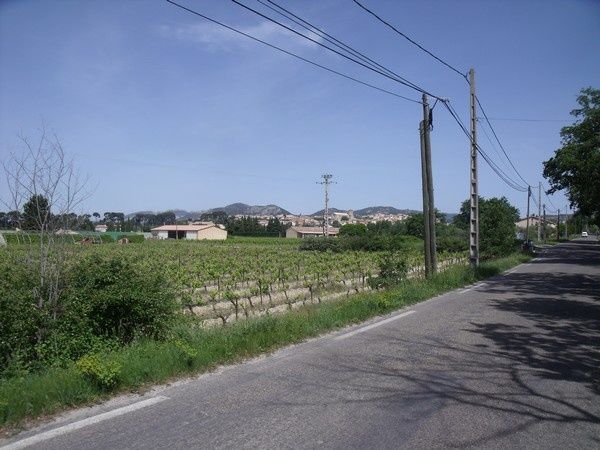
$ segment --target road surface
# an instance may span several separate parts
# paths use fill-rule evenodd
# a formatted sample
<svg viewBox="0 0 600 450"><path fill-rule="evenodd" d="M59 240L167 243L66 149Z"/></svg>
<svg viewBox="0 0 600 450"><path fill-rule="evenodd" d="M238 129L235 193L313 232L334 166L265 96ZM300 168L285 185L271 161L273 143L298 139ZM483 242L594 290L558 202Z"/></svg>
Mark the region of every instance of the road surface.
<svg viewBox="0 0 600 450"><path fill-rule="evenodd" d="M593 239L556 246L540 258L486 282L423 302L382 318L278 351L272 355L154 390L143 396L122 397L103 405L76 411L0 443L16 449L26 445L41 449L102 448L319 448L336 449L359 448L445 448L449 447L571 449L600 447L600 245Z"/></svg>

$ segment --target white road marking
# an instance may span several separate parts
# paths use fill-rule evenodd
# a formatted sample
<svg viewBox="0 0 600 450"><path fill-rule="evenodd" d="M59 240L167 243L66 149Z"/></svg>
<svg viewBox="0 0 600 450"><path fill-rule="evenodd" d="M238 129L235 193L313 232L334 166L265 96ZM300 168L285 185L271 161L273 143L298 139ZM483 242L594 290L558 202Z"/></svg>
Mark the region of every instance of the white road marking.
<svg viewBox="0 0 600 450"><path fill-rule="evenodd" d="M20 440L7 445L0 448L0 450L12 450L21 449L71 432L93 424L97 423L122 415L153 405L168 399L168 397L162 396L158 396L145 400L141 401L119 408L78 421Z"/></svg>
<svg viewBox="0 0 600 450"><path fill-rule="evenodd" d="M380 321L363 327L347 333L335 337L334 340L340 340L348 338L360 333L364 332L396 320L414 313L417 311L411 310L400 314Z"/></svg>

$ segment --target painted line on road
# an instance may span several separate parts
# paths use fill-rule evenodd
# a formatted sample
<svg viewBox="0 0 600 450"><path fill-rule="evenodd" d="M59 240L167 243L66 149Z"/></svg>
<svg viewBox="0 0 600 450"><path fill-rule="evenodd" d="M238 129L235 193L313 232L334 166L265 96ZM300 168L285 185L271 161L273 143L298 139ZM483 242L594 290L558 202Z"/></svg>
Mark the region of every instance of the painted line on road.
<svg viewBox="0 0 600 450"><path fill-rule="evenodd" d="M345 339L372 329L391 322L401 318L412 314L417 311L411 310L406 312L405 312L387 319L382 320L378 322L368 325L358 329L335 337L334 340L340 340Z"/></svg>
<svg viewBox="0 0 600 450"><path fill-rule="evenodd" d="M64 426L41 433L9 444L0 448L0 450L15 450L24 448L71 432L82 428L91 425L144 408L161 402L169 398L162 395L145 400L141 401L78 421L69 424Z"/></svg>

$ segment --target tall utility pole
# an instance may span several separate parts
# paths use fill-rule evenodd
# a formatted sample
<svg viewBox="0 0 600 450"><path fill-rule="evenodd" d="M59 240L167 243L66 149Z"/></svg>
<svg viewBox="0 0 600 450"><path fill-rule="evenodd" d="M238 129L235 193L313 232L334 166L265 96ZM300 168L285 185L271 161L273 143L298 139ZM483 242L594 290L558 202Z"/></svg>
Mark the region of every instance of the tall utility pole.
<svg viewBox="0 0 600 450"><path fill-rule="evenodd" d="M424 121L421 121L419 125L420 136L421 154L422 178L423 215L424 227L424 239L425 261L425 273L426 277L430 277L431 273L431 245L429 219L429 192L427 184L427 177L425 141L425 126ZM424 109L429 106L424 102L423 105Z"/></svg>
<svg viewBox="0 0 600 450"><path fill-rule="evenodd" d="M478 195L478 177L477 158L476 109L475 84L475 73L472 67L469 71L470 97L470 118L471 140L470 165L470 218L469 253L471 266L479 266L479 218Z"/></svg>
<svg viewBox="0 0 600 450"><path fill-rule="evenodd" d="M329 174L321 174L322 181L316 183L324 186L325 207L324 212L324 236L329 238L329 212L328 208L329 200L328 188L330 184L336 184L332 180L333 175Z"/></svg>
<svg viewBox="0 0 600 450"><path fill-rule="evenodd" d="M530 213L530 206L531 188L532 187L528 186L527 193L527 207L526 236L525 242L528 244L529 240L529 233Z"/></svg>
<svg viewBox="0 0 600 450"><path fill-rule="evenodd" d="M428 195L429 231L430 253L430 266L432 274L437 273L436 229L436 222L434 202L434 192L432 168L431 155L431 143L430 139L431 121L432 112L429 108L427 95L423 93L423 111L424 115L423 122L423 131L425 151L425 158L427 185Z"/></svg>
<svg viewBox="0 0 600 450"><path fill-rule="evenodd" d="M543 208L543 239L545 243L547 237L546 234L546 206L544 203Z"/></svg>
<svg viewBox="0 0 600 450"><path fill-rule="evenodd" d="M421 121L419 126L420 134L421 154L422 176L423 210L425 257L425 273L428 278L437 271L436 241L435 234L435 214L431 161L430 130L430 112L427 95L423 93L423 121Z"/></svg>
<svg viewBox="0 0 600 450"><path fill-rule="evenodd" d="M557 212L557 241L561 240L560 239L560 209L558 209Z"/></svg>
<svg viewBox="0 0 600 450"><path fill-rule="evenodd" d="M541 240L541 232L542 228L541 215L541 206L542 208L541 199L541 182L539 182L538 189L538 222L537 239L539 243Z"/></svg>

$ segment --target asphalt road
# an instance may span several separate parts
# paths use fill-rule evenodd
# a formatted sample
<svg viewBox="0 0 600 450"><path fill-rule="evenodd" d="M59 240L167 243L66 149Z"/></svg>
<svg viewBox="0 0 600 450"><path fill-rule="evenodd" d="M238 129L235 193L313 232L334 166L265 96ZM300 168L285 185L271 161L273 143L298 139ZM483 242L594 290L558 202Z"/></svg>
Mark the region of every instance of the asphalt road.
<svg viewBox="0 0 600 450"><path fill-rule="evenodd" d="M451 447L568 449L600 447L600 244L591 239L557 246L535 261L468 289L456 291L413 306L392 315L278 351L272 355L154 390L143 396L124 397L96 407L80 410L1 442L16 447L27 444L46 449L95 448L340 448L444 448Z"/></svg>

